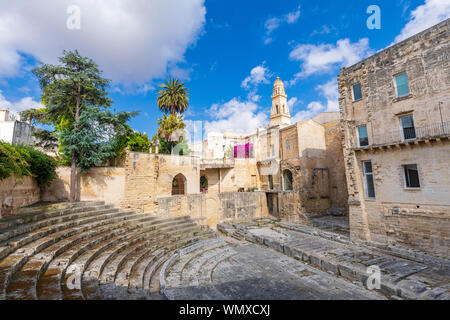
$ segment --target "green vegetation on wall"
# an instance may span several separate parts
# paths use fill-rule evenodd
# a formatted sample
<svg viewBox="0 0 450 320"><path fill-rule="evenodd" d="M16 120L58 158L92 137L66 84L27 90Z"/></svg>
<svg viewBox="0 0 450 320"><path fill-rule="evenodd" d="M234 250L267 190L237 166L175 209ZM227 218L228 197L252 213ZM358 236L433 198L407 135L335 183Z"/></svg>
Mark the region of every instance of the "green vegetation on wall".
<svg viewBox="0 0 450 320"><path fill-rule="evenodd" d="M29 146L21 145L12 145L4 142L0 142L0 180L5 179L12 175L19 179L24 176L30 176L35 178L39 186L41 187L50 185L52 180L56 178L56 161L49 156Z"/></svg>

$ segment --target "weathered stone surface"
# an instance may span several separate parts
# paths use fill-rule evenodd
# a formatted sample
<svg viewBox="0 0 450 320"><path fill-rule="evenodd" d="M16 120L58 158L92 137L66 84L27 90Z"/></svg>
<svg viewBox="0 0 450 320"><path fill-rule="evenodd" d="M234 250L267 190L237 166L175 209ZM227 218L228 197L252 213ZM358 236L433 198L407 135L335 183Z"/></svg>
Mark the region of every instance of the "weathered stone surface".
<svg viewBox="0 0 450 320"><path fill-rule="evenodd" d="M450 108L448 108L450 92L450 20L448 19L406 40L392 46L354 65L342 69L338 79L340 96L339 100L345 164L349 197L350 232L352 240L418 249L448 258L450 245L450 209L449 198L450 172L447 167L450 160ZM362 161L371 161L374 179L375 199L367 198ZM403 165L417 165L420 188L407 188ZM409 94L399 98L396 90L395 76L406 72ZM406 137L400 124L400 117L407 115L413 116L414 133ZM357 126L366 125L369 145L361 147L358 142ZM352 86L361 83L362 100L353 101Z"/></svg>
<svg viewBox="0 0 450 320"><path fill-rule="evenodd" d="M445 297L450 285L450 261L440 260L441 264L428 264L404 259L379 252L376 248L358 245L342 238L336 234L333 238L327 232L319 231L303 226L296 226L285 223L279 223L275 226L246 229L247 234L254 236L259 244L265 245L287 255L309 263L313 266L333 274L339 275L348 280L360 283L366 287L368 277L367 268L371 266L379 266L381 273L381 285L380 292L390 297L398 297L408 299L439 299ZM280 229L277 225L289 227Z"/></svg>

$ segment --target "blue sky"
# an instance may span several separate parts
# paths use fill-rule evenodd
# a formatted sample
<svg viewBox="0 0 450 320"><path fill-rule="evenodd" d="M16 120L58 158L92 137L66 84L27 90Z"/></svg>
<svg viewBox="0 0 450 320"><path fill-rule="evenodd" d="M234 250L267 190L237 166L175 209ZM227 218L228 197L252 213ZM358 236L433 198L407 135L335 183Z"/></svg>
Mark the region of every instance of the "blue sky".
<svg viewBox="0 0 450 320"><path fill-rule="evenodd" d="M157 118L161 116L156 105L156 86L169 75L181 78L190 90L190 106L185 116L186 120L202 120L207 130L248 132L267 123L270 112L272 85L278 75L285 83L292 115L296 121L308 118L319 111L337 111L337 89L336 78L340 67L352 64L400 40L450 17L450 0L410 0L290 1L182 0L118 1L107 7L99 1L86 0L60 1L41 0L32 2L0 0L0 30L7 30L0 34L0 106L16 111L39 106L40 90L37 82L30 71L39 61L54 63L63 49L78 49L82 54L93 58L114 82L110 90L115 110L140 110L141 114L129 123L136 130L147 132L151 137L157 130ZM367 7L374 4L381 8L381 30L369 30L365 24L369 16L366 12ZM66 11L70 3L80 7L81 30L68 30L65 24L70 15Z"/></svg>

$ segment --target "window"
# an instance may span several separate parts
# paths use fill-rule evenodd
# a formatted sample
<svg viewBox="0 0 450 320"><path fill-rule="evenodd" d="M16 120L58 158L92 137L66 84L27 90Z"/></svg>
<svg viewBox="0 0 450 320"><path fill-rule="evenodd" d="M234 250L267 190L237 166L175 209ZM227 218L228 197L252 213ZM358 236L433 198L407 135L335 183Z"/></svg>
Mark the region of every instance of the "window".
<svg viewBox="0 0 450 320"><path fill-rule="evenodd" d="M366 197L370 199L374 199L375 197L374 179L373 177L372 166L371 161L364 161L362 162L363 168L364 180L366 193Z"/></svg>
<svg viewBox="0 0 450 320"><path fill-rule="evenodd" d="M406 73L402 73L402 74L395 76L395 82L397 93L397 97L403 97L409 95L410 91L409 93L408 81L407 78Z"/></svg>
<svg viewBox="0 0 450 320"><path fill-rule="evenodd" d="M406 188L420 188L419 174L418 171L417 166L416 164L413 164L409 165L404 165L403 167L405 182Z"/></svg>
<svg viewBox="0 0 450 320"><path fill-rule="evenodd" d="M208 181L206 177L205 176L201 176L200 181L200 192L205 193L209 192L208 191Z"/></svg>
<svg viewBox="0 0 450 320"><path fill-rule="evenodd" d="M274 186L273 185L273 176L271 175L269 175L269 189L272 190L273 190Z"/></svg>
<svg viewBox="0 0 450 320"><path fill-rule="evenodd" d="M400 117L400 122L402 129L402 133L404 141L405 140L415 139L416 138L416 134L414 124L413 116L412 115L408 115L406 116Z"/></svg>
<svg viewBox="0 0 450 320"><path fill-rule="evenodd" d="M357 130L358 134L359 145L360 147L369 145L368 135L367 133L367 129L366 125L362 125L364 126L359 126L357 127L358 131Z"/></svg>
<svg viewBox="0 0 450 320"><path fill-rule="evenodd" d="M293 189L292 185L293 183L293 179L291 171L286 169L283 173L284 186L284 190L287 191L292 191Z"/></svg>
<svg viewBox="0 0 450 320"><path fill-rule="evenodd" d="M352 86L353 97L353 101L357 101L362 99L362 93L361 84L359 83L356 84Z"/></svg>
<svg viewBox="0 0 450 320"><path fill-rule="evenodd" d="M273 157L275 156L274 147L274 146L272 143L270 146L270 156Z"/></svg>
<svg viewBox="0 0 450 320"><path fill-rule="evenodd" d="M290 150L290 141L288 138L286 141L286 149L289 150Z"/></svg>

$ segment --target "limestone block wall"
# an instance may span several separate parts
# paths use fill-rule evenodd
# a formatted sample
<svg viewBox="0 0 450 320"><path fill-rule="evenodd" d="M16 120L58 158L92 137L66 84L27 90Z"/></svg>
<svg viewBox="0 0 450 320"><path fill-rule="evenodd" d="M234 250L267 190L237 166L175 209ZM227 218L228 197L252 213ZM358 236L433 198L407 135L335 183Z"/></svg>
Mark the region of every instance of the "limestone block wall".
<svg viewBox="0 0 450 320"><path fill-rule="evenodd" d="M30 205L40 201L40 189L37 183L34 178L30 177L24 177L20 179L16 179L13 175L9 177L0 181L0 218L14 214L18 208Z"/></svg>
<svg viewBox="0 0 450 320"><path fill-rule="evenodd" d="M125 183L125 169L118 167L99 167L90 169L89 173L79 174L77 182L79 186L78 191L78 199L82 201L102 201L119 206L124 197ZM67 201L69 197L70 183L70 167L60 167L56 169L58 178L53 181L50 187L44 189L42 195L42 201Z"/></svg>
<svg viewBox="0 0 450 320"><path fill-rule="evenodd" d="M181 196L157 197L156 204L156 215L164 217L184 216L187 215L201 223L215 229L218 222L245 220L264 217L268 216L267 202L265 193L261 192L230 192L228 193L200 194L194 194Z"/></svg>
<svg viewBox="0 0 450 320"><path fill-rule="evenodd" d="M348 195L343 152L341 129L340 129L340 121L336 121L324 124L325 130L326 149L328 165L327 163L329 178L329 194L332 208L340 208L344 209L344 212L348 213Z"/></svg>
<svg viewBox="0 0 450 320"><path fill-rule="evenodd" d="M131 152L127 156L125 163L125 187L124 196L120 204L121 208L130 208L142 212L150 212L156 210L156 196L171 196L172 190L172 182L174 177L179 174L183 175L185 179L185 190L186 194L195 194L200 192L200 166L196 158L156 154Z"/></svg>
<svg viewBox="0 0 450 320"><path fill-rule="evenodd" d="M431 250L437 253L448 253L450 236L450 171L447 166L450 161L450 144L449 140L411 147L405 147L401 149L366 153L356 157L357 184L364 195L364 183L361 172L361 161L371 160L374 172L376 199L372 200L367 199L350 206L350 221L351 235L356 239L362 239L387 244L398 243L423 250ZM417 164L419 172L420 189L406 189L402 165L411 163Z"/></svg>
<svg viewBox="0 0 450 320"><path fill-rule="evenodd" d="M347 181L351 236L353 240L371 241L386 244L399 244L448 256L450 193L450 172L449 168L450 156L450 143L447 136L436 139L415 140L409 144L397 142L401 139L400 116L412 115L417 133L426 132L427 128L437 128L450 120L450 18L439 24L382 51L352 66L342 69L338 79L340 97L339 101L341 118L342 143L344 147L344 160ZM361 161L372 160L373 174L375 181L375 200L366 198ZM415 190L405 188L402 165L417 164L419 173L420 188ZM385 147L358 150L356 127L361 125L366 125L370 145L382 145ZM398 98L396 93L395 76L402 73L406 73L410 95ZM362 90L362 100L352 101L352 86L360 82Z"/></svg>

